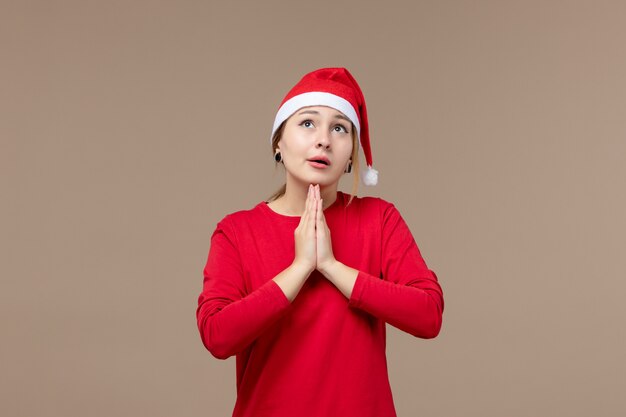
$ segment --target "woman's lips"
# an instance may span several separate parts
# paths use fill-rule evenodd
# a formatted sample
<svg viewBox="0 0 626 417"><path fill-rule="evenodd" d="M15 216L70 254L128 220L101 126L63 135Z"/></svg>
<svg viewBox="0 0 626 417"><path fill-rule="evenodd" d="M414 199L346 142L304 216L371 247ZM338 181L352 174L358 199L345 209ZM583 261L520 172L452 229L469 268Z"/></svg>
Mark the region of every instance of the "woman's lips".
<svg viewBox="0 0 626 417"><path fill-rule="evenodd" d="M313 161L308 161L308 162L312 167L320 169L324 169L329 167L328 165L321 163Z"/></svg>

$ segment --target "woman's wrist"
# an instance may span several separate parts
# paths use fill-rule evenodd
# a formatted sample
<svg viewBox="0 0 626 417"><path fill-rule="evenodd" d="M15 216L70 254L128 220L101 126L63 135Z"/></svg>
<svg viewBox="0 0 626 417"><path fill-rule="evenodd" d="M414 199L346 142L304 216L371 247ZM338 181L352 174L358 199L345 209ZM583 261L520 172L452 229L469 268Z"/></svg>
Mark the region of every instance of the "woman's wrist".
<svg viewBox="0 0 626 417"><path fill-rule="evenodd" d="M359 271L344 264L334 259L325 265L318 265L318 269L325 277L325 278L341 291L347 299L350 299Z"/></svg>
<svg viewBox="0 0 626 417"><path fill-rule="evenodd" d="M294 260L290 266L290 268L296 272L298 274L307 277L312 273L315 268L316 267L308 265L305 263L300 261Z"/></svg>
<svg viewBox="0 0 626 417"><path fill-rule="evenodd" d="M316 269L323 275L328 279L334 275L334 271L338 271L337 270L342 264L340 262L333 258L334 259L330 260L323 264L318 264L317 268Z"/></svg>

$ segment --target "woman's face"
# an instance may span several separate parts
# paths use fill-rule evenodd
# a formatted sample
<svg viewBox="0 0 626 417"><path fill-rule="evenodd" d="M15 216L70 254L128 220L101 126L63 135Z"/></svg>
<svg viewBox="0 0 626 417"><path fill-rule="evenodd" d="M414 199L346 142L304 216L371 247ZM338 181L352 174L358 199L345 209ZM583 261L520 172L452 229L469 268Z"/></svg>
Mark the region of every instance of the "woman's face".
<svg viewBox="0 0 626 417"><path fill-rule="evenodd" d="M277 145L281 153L284 165L288 176L306 186L311 183L326 186L337 183L343 173L352 154L352 123L343 113L330 107L322 106L302 107L297 111L286 121L282 136Z"/></svg>

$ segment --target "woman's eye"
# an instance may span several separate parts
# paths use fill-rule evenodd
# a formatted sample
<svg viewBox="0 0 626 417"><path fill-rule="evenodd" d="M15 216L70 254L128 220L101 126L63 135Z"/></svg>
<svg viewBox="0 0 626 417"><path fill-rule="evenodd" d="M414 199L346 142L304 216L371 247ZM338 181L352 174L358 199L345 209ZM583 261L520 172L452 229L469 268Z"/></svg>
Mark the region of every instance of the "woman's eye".
<svg viewBox="0 0 626 417"><path fill-rule="evenodd" d="M335 126L335 131L343 132L344 133L348 133L348 130L342 125L339 125Z"/></svg>
<svg viewBox="0 0 626 417"><path fill-rule="evenodd" d="M309 128L309 127L313 127L313 123L309 120L306 120L300 124L303 126Z"/></svg>

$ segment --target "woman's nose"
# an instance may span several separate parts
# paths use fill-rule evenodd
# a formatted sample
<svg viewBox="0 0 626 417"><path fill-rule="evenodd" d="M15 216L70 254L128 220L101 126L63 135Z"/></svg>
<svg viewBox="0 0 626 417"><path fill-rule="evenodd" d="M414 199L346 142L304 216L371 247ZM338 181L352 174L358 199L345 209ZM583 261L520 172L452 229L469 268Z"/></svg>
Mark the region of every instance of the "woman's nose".
<svg viewBox="0 0 626 417"><path fill-rule="evenodd" d="M329 134L327 133L320 133L320 134L317 139L317 147L324 147L328 149L330 145L330 141Z"/></svg>
<svg viewBox="0 0 626 417"><path fill-rule="evenodd" d="M319 142L318 141L317 147L319 148L323 148L321 147L328 149L330 145L329 143L323 144L325 143Z"/></svg>

